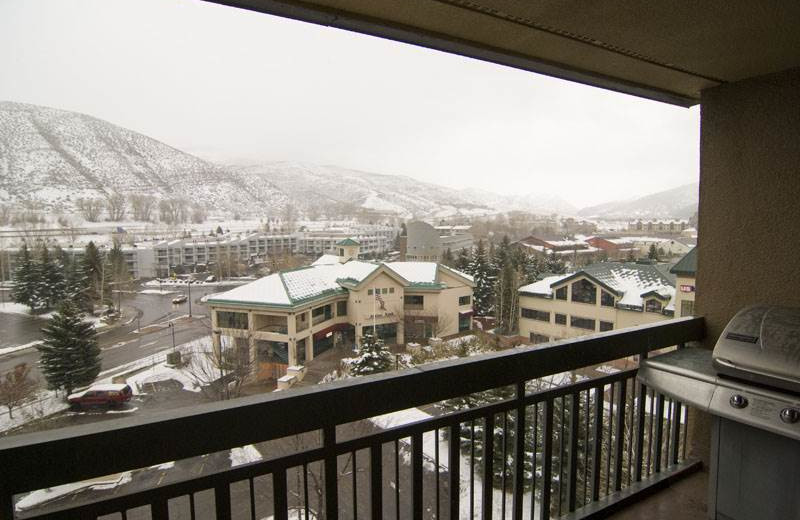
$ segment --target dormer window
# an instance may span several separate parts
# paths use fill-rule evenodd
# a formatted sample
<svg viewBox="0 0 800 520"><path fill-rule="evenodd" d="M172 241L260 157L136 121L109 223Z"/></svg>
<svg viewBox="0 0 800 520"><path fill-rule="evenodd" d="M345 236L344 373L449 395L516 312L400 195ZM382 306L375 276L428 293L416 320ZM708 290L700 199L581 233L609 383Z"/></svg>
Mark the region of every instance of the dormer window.
<svg viewBox="0 0 800 520"><path fill-rule="evenodd" d="M594 284L584 279L576 281L572 285L572 301L581 303L594 304L596 303L596 296L597 290Z"/></svg>
<svg viewBox="0 0 800 520"><path fill-rule="evenodd" d="M662 303L656 299L650 299L646 301L645 307L645 311L648 312L660 313L663 307Z"/></svg>
<svg viewBox="0 0 800 520"><path fill-rule="evenodd" d="M602 291L601 292L601 304L602 306L613 307L615 304L615 299L613 295L604 290Z"/></svg>
<svg viewBox="0 0 800 520"><path fill-rule="evenodd" d="M564 287L557 288L555 292L555 295L556 299L563 300L567 300L567 286L562 286Z"/></svg>

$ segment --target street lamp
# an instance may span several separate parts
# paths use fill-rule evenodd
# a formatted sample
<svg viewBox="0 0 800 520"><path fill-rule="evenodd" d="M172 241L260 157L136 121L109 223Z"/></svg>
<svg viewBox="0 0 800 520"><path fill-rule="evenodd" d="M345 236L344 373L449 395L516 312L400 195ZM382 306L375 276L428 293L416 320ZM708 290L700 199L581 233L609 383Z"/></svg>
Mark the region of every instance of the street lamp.
<svg viewBox="0 0 800 520"><path fill-rule="evenodd" d="M175 327L173 322L169 322L167 326L171 329L172 337L172 342L173 352L174 352L176 348L175 341Z"/></svg>

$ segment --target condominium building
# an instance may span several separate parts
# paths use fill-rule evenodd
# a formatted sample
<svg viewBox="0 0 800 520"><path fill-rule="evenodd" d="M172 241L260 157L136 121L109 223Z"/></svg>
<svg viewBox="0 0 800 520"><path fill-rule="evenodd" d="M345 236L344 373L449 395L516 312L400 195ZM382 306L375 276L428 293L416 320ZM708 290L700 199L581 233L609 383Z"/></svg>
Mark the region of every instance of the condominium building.
<svg viewBox="0 0 800 520"><path fill-rule="evenodd" d="M544 257L555 255L565 260L575 263L579 263L582 261L591 261L596 253L601 250L596 247L594 247L582 239L566 239L554 240L544 239L533 236L529 236L511 244L512 247L521 249L528 254L533 256Z"/></svg>
<svg viewBox="0 0 800 520"><path fill-rule="evenodd" d="M540 343L669 319L674 316L675 302L675 282L665 265L613 262L591 264L571 274L550 276L519 289L519 332L533 343Z"/></svg>
<svg viewBox="0 0 800 520"><path fill-rule="evenodd" d="M401 257L408 261L428 261L437 262L441 260L446 251L450 250L454 254L464 249L473 249L473 236L469 231L471 226L441 226L435 227L425 222L419 221L413 221L407 224L407 233L404 251L401 251Z"/></svg>
<svg viewBox="0 0 800 520"><path fill-rule="evenodd" d="M696 288L695 282L697 265L697 248L693 248L679 261L670 269L670 273L676 276L675 309L676 315L680 317L687 316L691 316L695 314L695 309L694 304L695 300Z"/></svg>
<svg viewBox="0 0 800 520"><path fill-rule="evenodd" d="M358 260L360 245L352 239L338 242L336 256L326 255L311 266L276 273L210 298L208 302L211 312L214 344L247 349L258 368L260 378L281 377L288 366L303 365L324 351L338 344L351 346L359 343L363 335L372 333L390 343L402 343L408 340L436 336L445 336L471 329L473 280L470 276L434 262L399 262L375 263Z"/></svg>

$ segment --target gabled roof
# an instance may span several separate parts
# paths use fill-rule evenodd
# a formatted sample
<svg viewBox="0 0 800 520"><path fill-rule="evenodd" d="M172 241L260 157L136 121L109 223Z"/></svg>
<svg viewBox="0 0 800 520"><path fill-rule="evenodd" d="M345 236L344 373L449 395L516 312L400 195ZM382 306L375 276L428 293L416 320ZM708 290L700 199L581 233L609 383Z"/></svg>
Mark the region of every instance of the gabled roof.
<svg viewBox="0 0 800 520"><path fill-rule="evenodd" d="M596 283L604 289L618 297L618 305L630 307L642 307L644 299L654 295L662 299L670 299L674 293L674 281L664 274L658 265L617 262L604 262L589 265L574 273L551 276L537 282L521 287L519 293L550 298L555 288L576 279L585 277Z"/></svg>
<svg viewBox="0 0 800 520"><path fill-rule="evenodd" d="M353 260L341 264L338 260L334 263L323 263L272 274L253 282L209 298L209 303L223 304L258 305L274 307L291 307L329 296L346 295L349 289L355 289L379 272L383 271L405 287L424 289L442 289L447 287L440 280L438 275L439 269L445 269L450 273L461 278L469 285L473 285L472 277L460 272L432 262L406 262L376 263Z"/></svg>
<svg viewBox="0 0 800 520"><path fill-rule="evenodd" d="M693 277L696 275L697 263L697 247L694 247L670 269L670 272L676 275Z"/></svg>
<svg viewBox="0 0 800 520"><path fill-rule="evenodd" d="M340 246L359 246L360 244L359 242L351 238L346 238L336 243L335 245Z"/></svg>

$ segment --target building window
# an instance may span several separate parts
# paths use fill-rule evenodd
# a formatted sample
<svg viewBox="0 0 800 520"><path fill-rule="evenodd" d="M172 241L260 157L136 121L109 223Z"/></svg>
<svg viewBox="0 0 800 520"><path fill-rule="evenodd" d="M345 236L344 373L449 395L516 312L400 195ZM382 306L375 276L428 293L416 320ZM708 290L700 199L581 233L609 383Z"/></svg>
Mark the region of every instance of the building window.
<svg viewBox="0 0 800 520"><path fill-rule="evenodd" d="M609 331L614 329L614 324L611 322L604 321L600 321L599 324L599 329L601 332L605 331Z"/></svg>
<svg viewBox="0 0 800 520"><path fill-rule="evenodd" d="M419 310L423 309L424 303L424 296L420 295L404 295L404 309Z"/></svg>
<svg viewBox="0 0 800 520"><path fill-rule="evenodd" d="M312 309L312 324L315 325L324 321L330 320L332 317L332 307L330 304Z"/></svg>
<svg viewBox="0 0 800 520"><path fill-rule="evenodd" d="M535 333L530 333L530 340L532 344L537 344L546 343L550 341L551 341L549 336L542 335Z"/></svg>
<svg viewBox="0 0 800 520"><path fill-rule="evenodd" d="M339 250L339 255L340 257L344 257L344 250L345 249L341 248Z"/></svg>
<svg viewBox="0 0 800 520"><path fill-rule="evenodd" d="M615 303L615 300L613 295L602 289L601 294L601 304L602 306L613 307Z"/></svg>
<svg viewBox="0 0 800 520"><path fill-rule="evenodd" d="M694 301L685 300L681 302L681 317L686 316L694 316Z"/></svg>
<svg viewBox="0 0 800 520"><path fill-rule="evenodd" d="M567 300L567 286L564 286L557 289L556 288L555 295L556 299L563 300Z"/></svg>
<svg viewBox="0 0 800 520"><path fill-rule="evenodd" d="M581 303L594 304L596 303L596 288L594 284L584 279L585 280L580 280L572 284L572 301Z"/></svg>
<svg viewBox="0 0 800 520"><path fill-rule="evenodd" d="M570 324L572 327L595 331L595 320L586 318L571 316L570 319Z"/></svg>
<svg viewBox="0 0 800 520"><path fill-rule="evenodd" d="M373 296L373 289L368 289L367 294L371 296L372 294Z"/></svg>
<svg viewBox="0 0 800 520"><path fill-rule="evenodd" d="M386 294L388 293L388 289L386 288L382 288L381 291L382 294Z"/></svg>
<svg viewBox="0 0 800 520"><path fill-rule="evenodd" d="M536 320L540 321L549 322L550 320L550 312L536 310L534 309L522 308L521 312L523 318Z"/></svg>
<svg viewBox="0 0 800 520"><path fill-rule="evenodd" d="M339 301L336 305L336 310L337 316L346 316L347 314L347 301Z"/></svg>
<svg viewBox="0 0 800 520"><path fill-rule="evenodd" d="M248 317L247 313L223 311L217 311L217 324L220 328L243 329L248 329Z"/></svg>
<svg viewBox="0 0 800 520"><path fill-rule="evenodd" d="M459 306L471 305L471 298L470 294L465 296L460 296L458 302Z"/></svg>
<svg viewBox="0 0 800 520"><path fill-rule="evenodd" d="M459 314L459 332L467 331L471 329L471 317L468 313L467 315Z"/></svg>
<svg viewBox="0 0 800 520"><path fill-rule="evenodd" d="M389 292L390 294L394 294L395 290L392 286L390 289L389 287Z"/></svg>
<svg viewBox="0 0 800 520"><path fill-rule="evenodd" d="M662 310L662 303L655 299L651 299L646 301L645 311L648 312L660 313Z"/></svg>
<svg viewBox="0 0 800 520"><path fill-rule="evenodd" d="M555 316L555 323L561 325L566 325L567 321L567 316L564 314L556 313Z"/></svg>

